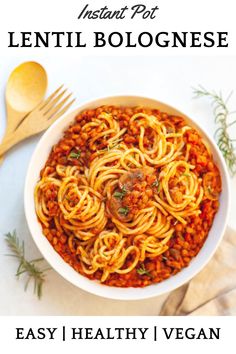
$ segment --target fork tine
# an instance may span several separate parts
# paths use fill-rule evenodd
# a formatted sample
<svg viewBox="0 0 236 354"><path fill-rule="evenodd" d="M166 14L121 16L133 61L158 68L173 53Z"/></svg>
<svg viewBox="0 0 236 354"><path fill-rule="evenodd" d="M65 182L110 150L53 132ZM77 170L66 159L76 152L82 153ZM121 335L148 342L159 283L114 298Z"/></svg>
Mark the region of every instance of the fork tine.
<svg viewBox="0 0 236 354"><path fill-rule="evenodd" d="M63 97L67 90L66 88L65 90L64 90L59 94L51 100L50 101L47 105L42 108L41 111L44 115L46 115L55 107L58 102L60 102L61 98Z"/></svg>
<svg viewBox="0 0 236 354"><path fill-rule="evenodd" d="M49 119L55 114L63 107L70 97L71 97L72 93L71 93L68 95L62 100L57 104L53 106L46 112L43 114L45 115L47 119Z"/></svg>
<svg viewBox="0 0 236 354"><path fill-rule="evenodd" d="M50 125L61 116L66 112L75 101L77 99L74 99L72 100L58 112L57 112L49 118L48 119L48 123L49 121Z"/></svg>
<svg viewBox="0 0 236 354"><path fill-rule="evenodd" d="M64 85L62 84L59 88L54 91L45 101L41 102L37 108L40 110L44 108L57 94L62 88Z"/></svg>
<svg viewBox="0 0 236 354"><path fill-rule="evenodd" d="M58 112L52 116L51 116L47 119L48 118L44 116L44 119L42 123L41 123L39 128L37 132L39 132L38 133L47 129L61 116L67 111L70 106L74 103L75 99L73 99L64 107Z"/></svg>

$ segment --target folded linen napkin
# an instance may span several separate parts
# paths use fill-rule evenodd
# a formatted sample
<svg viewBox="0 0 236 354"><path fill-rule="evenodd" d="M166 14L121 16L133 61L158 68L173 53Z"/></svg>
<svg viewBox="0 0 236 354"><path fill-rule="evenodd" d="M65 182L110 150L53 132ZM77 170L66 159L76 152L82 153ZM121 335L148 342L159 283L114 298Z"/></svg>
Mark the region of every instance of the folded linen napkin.
<svg viewBox="0 0 236 354"><path fill-rule="evenodd" d="M188 283L170 293L161 310L159 315L211 315L236 315L236 231L228 228L218 249L212 259L203 270Z"/></svg>

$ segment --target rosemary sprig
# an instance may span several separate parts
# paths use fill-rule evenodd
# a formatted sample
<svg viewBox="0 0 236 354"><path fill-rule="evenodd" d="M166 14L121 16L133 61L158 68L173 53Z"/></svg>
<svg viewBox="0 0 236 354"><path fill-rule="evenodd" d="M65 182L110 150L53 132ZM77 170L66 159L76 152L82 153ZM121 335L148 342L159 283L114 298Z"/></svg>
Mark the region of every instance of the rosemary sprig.
<svg viewBox="0 0 236 354"><path fill-rule="evenodd" d="M25 259L25 255L24 242L20 243L15 231L11 232L13 233L8 232L5 236L5 240L8 246L12 253L7 255L17 258L19 265L16 272L16 275L19 279L22 274L27 275L26 281L24 289L26 291L31 280L35 281L34 282L34 294L35 292L40 300L42 293L42 287L45 280L45 272L51 268L41 269L35 264L42 261L45 259L40 258L29 261Z"/></svg>
<svg viewBox="0 0 236 354"><path fill-rule="evenodd" d="M219 126L215 132L215 136L218 146L221 151L223 155L230 172L233 177L236 173L236 151L235 147L233 143L236 139L231 139L229 132L229 128L236 124L236 120L229 122L229 115L236 112L230 112L227 106L227 104L232 94L232 91L226 99L224 99L221 92L217 93L214 91L210 92L200 85L198 88L193 88L193 93L194 91L195 98L206 97L210 98L213 108L214 118L215 116L215 123Z"/></svg>

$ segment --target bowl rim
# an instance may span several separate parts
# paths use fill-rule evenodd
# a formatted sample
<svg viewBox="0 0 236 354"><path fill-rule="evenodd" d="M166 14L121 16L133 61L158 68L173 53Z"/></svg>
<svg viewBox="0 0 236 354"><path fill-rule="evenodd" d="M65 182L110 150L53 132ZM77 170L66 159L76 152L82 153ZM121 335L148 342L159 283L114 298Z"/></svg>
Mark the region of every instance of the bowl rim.
<svg viewBox="0 0 236 354"><path fill-rule="evenodd" d="M32 237L37 247L43 256L55 271L65 279L77 287L94 295L109 299L118 300L140 300L162 295L174 290L190 280L203 269L213 256L223 237L228 222L230 206L230 183L229 174L223 157L217 145L214 140L198 122L189 115L184 113L177 108L155 98L143 96L126 94L120 95L113 95L94 98L91 100L84 101L74 110L65 114L53 123L44 133L40 138L34 150L28 166L25 182L24 191L24 209L27 223ZM36 213L34 208L30 210L30 201L33 197L29 188L32 170L35 166L35 160L44 141L49 142L51 133L63 122L67 122L67 126L72 123L77 113L89 108L91 106L97 107L103 104L99 101L113 100L124 100L123 104L117 104L125 106L125 100L143 100L152 102L158 107L158 105L166 107L166 111L171 110L182 116L195 128L204 136L213 148L214 159L219 159L218 167L220 171L221 177L225 182L225 190L221 192L221 197L223 193L226 198L225 216L221 223L221 229L216 240L211 246L210 251L204 253L202 260L198 265L199 254L202 252L211 232L217 217L218 211L215 217L207 238L197 256L193 258L188 266L173 276L161 282L142 288L123 288L106 286L96 281L88 279L77 272L63 260L61 256L57 253L43 234L39 221L37 220L38 225L40 229L42 240L39 239L34 228L34 223L32 218L37 218ZM59 140L66 128L59 129L57 141ZM54 144L48 143L51 149ZM41 168L38 168L38 177ZM74 272L77 276L71 276Z"/></svg>

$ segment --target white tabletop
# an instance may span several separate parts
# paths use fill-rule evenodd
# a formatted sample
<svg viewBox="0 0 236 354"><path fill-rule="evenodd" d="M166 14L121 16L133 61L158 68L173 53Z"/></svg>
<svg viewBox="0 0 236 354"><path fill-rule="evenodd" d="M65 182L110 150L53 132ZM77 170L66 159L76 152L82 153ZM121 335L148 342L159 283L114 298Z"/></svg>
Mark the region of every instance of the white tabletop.
<svg viewBox="0 0 236 354"><path fill-rule="evenodd" d="M17 58L3 57L1 61L0 74L1 78L0 91L0 135L3 134L5 123L4 92L6 81L11 70L21 62L28 60L36 60L45 66L49 77L49 93L63 83L75 94L77 100L72 109L84 101L99 97L118 94L128 94L149 96L170 104L187 114L193 117L212 135L215 130L211 108L207 100L193 100L192 87L200 84L209 89L222 90L226 95L232 90L236 91L235 83L236 73L235 57L106 57L90 57L64 58L42 55L30 58L22 56ZM153 315L157 315L166 295L151 299L131 302L107 300L87 293L77 288L66 281L52 269L49 273L43 291L43 298L39 301L30 288L24 293L24 280L17 280L14 276L17 265L14 259L4 256L8 252L3 236L7 232L16 229L19 237L25 241L26 253L29 259L40 256L28 230L24 214L23 199L23 191L26 172L29 161L35 146L41 136L37 136L20 144L9 152L0 170L0 267L1 271L0 280L0 315ZM232 227L236 228L236 219L233 214L236 207L236 178L231 180L232 188L232 204L229 223ZM236 92L232 101L232 108L236 110Z"/></svg>

